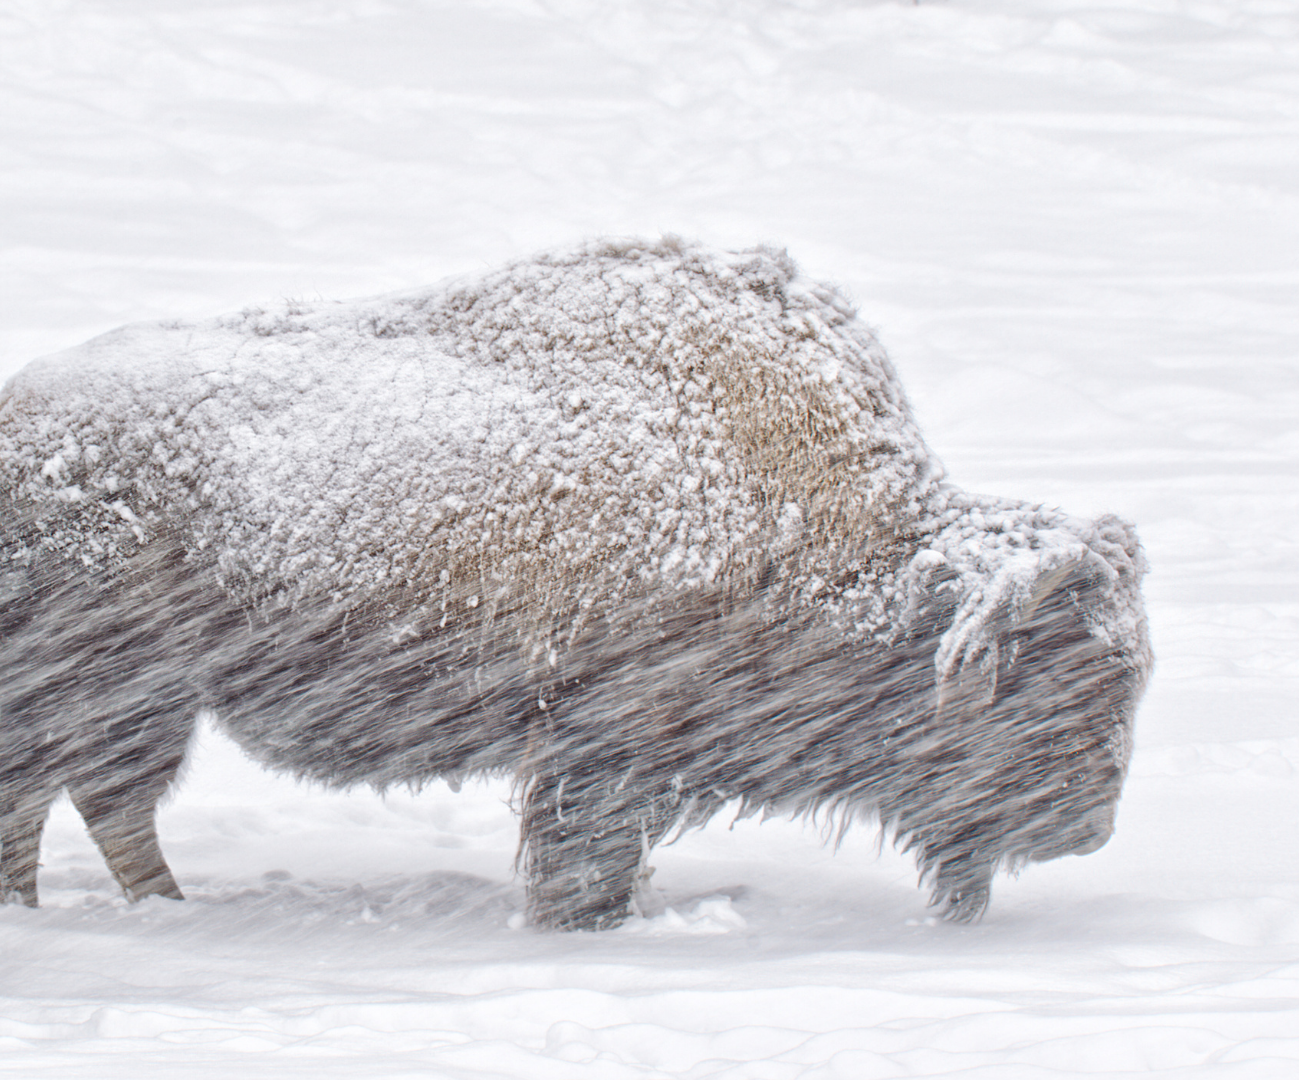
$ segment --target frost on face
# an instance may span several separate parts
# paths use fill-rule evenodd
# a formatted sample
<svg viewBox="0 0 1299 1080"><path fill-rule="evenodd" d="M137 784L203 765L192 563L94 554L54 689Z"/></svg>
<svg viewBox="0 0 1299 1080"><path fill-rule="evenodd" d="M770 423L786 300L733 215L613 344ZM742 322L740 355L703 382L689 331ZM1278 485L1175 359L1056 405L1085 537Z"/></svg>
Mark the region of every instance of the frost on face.
<svg viewBox="0 0 1299 1080"><path fill-rule="evenodd" d="M252 310L194 325L131 326L26 368L0 398L0 481L4 487L5 630L4 755L0 808L6 890L34 903L38 829L54 792L68 786L89 821L129 821L100 844L127 892L175 890L152 831L153 804L177 773L198 707L213 707L232 736L268 764L332 782L382 785L493 771L518 775L533 918L560 928L611 926L625 917L646 849L736 799L742 808L874 817L910 848L952 916L977 916L997 865L1084 849L1107 831L1125 767L1132 714L1150 662L1138 585L1145 566L1129 526L961 492L944 481L882 348L838 294L800 276L783 252L721 253L671 240L594 243L412 293L358 302Z"/></svg>

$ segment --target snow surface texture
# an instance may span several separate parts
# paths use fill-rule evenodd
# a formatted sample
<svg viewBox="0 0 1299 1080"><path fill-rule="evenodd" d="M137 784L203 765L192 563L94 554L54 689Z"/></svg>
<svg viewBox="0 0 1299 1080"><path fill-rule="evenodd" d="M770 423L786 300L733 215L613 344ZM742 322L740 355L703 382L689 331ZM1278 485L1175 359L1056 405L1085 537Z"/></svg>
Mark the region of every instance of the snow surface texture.
<svg viewBox="0 0 1299 1080"><path fill-rule="evenodd" d="M960 484L1094 515L1109 508L1138 523L1153 569L1146 588L1160 666L1144 706L1116 835L1098 854L1026 868L976 928L929 924L911 865L856 831L832 857L813 827L721 819L658 854L654 882L671 912L612 934L545 936L508 928L523 899L511 869L518 834L504 783L379 798L308 790L267 775L209 732L161 826L188 903L126 906L71 807L60 805L47 833L42 910L0 909L3 1062L18 1075L115 1076L788 1077L849 1075L1291 1077L1299 1060L1295 979L1299 940L1295 534L1296 296L1299 25L1289 0L679 4L151 3L6 4L0 106L5 152L0 351L7 369L130 321L228 311L254 297L348 296L400 289L593 234L676 231L727 249L775 239L839 284L881 328L927 434Z"/></svg>

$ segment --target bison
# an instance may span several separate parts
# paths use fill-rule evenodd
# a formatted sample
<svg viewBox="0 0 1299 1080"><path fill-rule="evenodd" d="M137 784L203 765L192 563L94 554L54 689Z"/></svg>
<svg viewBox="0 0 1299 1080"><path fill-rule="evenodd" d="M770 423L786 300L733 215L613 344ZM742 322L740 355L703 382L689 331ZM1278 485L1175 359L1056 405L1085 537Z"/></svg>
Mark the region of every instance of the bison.
<svg viewBox="0 0 1299 1080"><path fill-rule="evenodd" d="M841 294L800 275L783 251L720 252L671 239L596 242L414 292L354 302L255 308L207 322L132 325L26 367L0 396L0 663L0 873L5 897L34 905L40 832L52 800L66 788L128 897L182 895L157 845L155 805L176 777L201 709L266 765L329 783L385 786L477 774L513 774L521 791L521 857L534 924L563 929L610 928L629 916L651 847L722 808L871 820L911 851L947 918L978 918L997 868L1094 850L1108 839L1131 750L1134 712L1152 664L1139 588L1145 561L1131 526L1113 516L1086 522L1040 506L968 494L945 482L884 351Z"/></svg>

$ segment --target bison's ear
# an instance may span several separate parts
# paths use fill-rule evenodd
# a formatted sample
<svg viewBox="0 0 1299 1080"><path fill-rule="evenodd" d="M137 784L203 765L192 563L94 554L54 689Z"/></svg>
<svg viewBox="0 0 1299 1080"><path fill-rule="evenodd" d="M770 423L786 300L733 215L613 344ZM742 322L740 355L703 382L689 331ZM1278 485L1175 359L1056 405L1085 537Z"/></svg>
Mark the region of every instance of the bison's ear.
<svg viewBox="0 0 1299 1080"><path fill-rule="evenodd" d="M1003 566L997 574L966 592L942 636L935 658L938 710L942 713L986 709L996 698L999 686L1019 657L1019 652L1035 630L1048 629L1053 623L1076 615L1076 596L1083 582L1090 579L1083 559L1073 559L1049 565L1028 554Z"/></svg>
<svg viewBox="0 0 1299 1080"><path fill-rule="evenodd" d="M971 629L972 596L968 585L952 565L936 551L921 551L909 567L906 604L896 630L893 647L901 652L915 652L917 660L928 665L931 659L935 669L934 695L935 707L939 715L989 702L995 690L996 648L992 652L992 673L983 672L988 651L985 647L976 658L968 649L956 665L946 664L945 657L959 636Z"/></svg>
<svg viewBox="0 0 1299 1080"><path fill-rule="evenodd" d="M962 598L960 577L950 563L935 552L925 550L913 560L909 568L906 605L898 627L897 641L902 644L934 642L941 638L953 624Z"/></svg>

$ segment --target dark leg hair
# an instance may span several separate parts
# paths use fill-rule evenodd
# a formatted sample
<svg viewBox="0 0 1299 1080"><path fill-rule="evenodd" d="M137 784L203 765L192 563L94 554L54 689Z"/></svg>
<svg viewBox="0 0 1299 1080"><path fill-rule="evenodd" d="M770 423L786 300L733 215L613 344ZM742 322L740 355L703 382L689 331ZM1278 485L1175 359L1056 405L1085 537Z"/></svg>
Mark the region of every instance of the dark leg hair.
<svg viewBox="0 0 1299 1080"><path fill-rule="evenodd" d="M50 808L57 794L53 789L24 796L18 796L0 806L0 902L15 902L33 908L38 906L37 875L41 837Z"/></svg>
<svg viewBox="0 0 1299 1080"><path fill-rule="evenodd" d="M114 877L130 901L136 901L152 894L179 900L184 898L161 851L155 824L156 806L163 792L150 785L96 789L84 786L69 788L69 794Z"/></svg>
<svg viewBox="0 0 1299 1080"><path fill-rule="evenodd" d="M534 777L525 795L521 824L525 866L528 880L529 916L534 925L559 930L599 930L615 928L631 914L631 903L645 847L661 836L662 826L655 819L653 800L636 787L636 781L619 775L618 770L591 772L578 768L565 771L547 768Z"/></svg>

